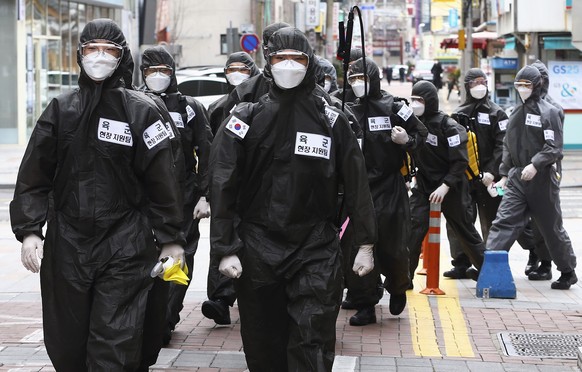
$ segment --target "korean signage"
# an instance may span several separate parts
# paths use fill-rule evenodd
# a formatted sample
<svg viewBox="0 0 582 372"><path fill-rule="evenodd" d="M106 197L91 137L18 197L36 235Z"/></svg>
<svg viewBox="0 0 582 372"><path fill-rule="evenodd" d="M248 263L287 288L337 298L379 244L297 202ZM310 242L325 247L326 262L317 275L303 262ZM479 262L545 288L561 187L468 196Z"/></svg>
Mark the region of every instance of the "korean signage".
<svg viewBox="0 0 582 372"><path fill-rule="evenodd" d="M516 70L518 66L518 62L517 58L493 58L491 61L491 66L493 69Z"/></svg>
<svg viewBox="0 0 582 372"><path fill-rule="evenodd" d="M565 109L573 109L578 110L582 109L582 62L574 61L549 61L548 65L549 75L549 95L559 104Z"/></svg>
<svg viewBox="0 0 582 372"><path fill-rule="evenodd" d="M305 8L306 16L305 25L308 26L315 26L319 25L319 6L320 0L305 0Z"/></svg>

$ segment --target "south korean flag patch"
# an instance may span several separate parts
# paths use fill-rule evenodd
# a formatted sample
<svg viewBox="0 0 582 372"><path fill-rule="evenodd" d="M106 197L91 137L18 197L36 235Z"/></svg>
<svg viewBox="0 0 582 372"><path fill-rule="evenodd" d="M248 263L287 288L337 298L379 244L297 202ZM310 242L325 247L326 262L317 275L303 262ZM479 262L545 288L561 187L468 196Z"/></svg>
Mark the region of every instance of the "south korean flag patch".
<svg viewBox="0 0 582 372"><path fill-rule="evenodd" d="M398 111L397 115L401 117L404 121L407 121L413 113L413 111L408 105L404 104L403 104L400 110Z"/></svg>
<svg viewBox="0 0 582 372"><path fill-rule="evenodd" d="M230 131L235 134L242 139L245 137L248 131L249 127L247 124L235 116L232 116L232 117L226 125L226 129Z"/></svg>

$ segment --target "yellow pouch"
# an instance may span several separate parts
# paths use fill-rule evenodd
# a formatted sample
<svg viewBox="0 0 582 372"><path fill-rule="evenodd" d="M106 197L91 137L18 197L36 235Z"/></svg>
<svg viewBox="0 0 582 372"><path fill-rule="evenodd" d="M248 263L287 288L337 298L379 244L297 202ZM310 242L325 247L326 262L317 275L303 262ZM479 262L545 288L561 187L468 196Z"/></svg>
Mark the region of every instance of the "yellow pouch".
<svg viewBox="0 0 582 372"><path fill-rule="evenodd" d="M187 285L189 280L188 275L187 277L188 272L188 268L186 264L184 266L184 270L181 269L181 260L172 263L168 262L174 260L168 260L167 263L169 264L166 268L166 264L164 264L163 280L176 283L176 284Z"/></svg>

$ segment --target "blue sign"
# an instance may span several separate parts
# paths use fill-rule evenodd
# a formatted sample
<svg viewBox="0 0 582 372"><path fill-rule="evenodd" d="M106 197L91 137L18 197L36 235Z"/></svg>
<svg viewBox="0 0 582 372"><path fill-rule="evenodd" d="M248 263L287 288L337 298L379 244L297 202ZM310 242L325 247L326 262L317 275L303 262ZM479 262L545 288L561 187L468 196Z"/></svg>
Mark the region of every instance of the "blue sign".
<svg viewBox="0 0 582 372"><path fill-rule="evenodd" d="M257 49L260 43L259 39L257 35L252 33L250 34L245 34L241 37L240 41L241 47L245 52L250 53L255 52Z"/></svg>
<svg viewBox="0 0 582 372"><path fill-rule="evenodd" d="M457 9L452 8L450 9L449 10L449 17L448 15L449 27L452 28L457 28L458 26L458 13Z"/></svg>
<svg viewBox="0 0 582 372"><path fill-rule="evenodd" d="M493 58L492 61L491 65L493 69L494 69L517 70L518 66L518 62L517 58Z"/></svg>

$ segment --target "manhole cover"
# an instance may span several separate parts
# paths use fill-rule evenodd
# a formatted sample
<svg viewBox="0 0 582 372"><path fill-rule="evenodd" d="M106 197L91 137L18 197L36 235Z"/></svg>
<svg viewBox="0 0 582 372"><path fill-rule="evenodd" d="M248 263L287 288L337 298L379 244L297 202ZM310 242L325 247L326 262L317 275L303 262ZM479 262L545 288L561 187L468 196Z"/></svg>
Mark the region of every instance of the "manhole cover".
<svg viewBox="0 0 582 372"><path fill-rule="evenodd" d="M582 347L582 335L578 334L563 334L541 333L527 333L501 332L497 335L504 351L507 356L533 357L546 358L577 359L577 352L579 347Z"/></svg>

